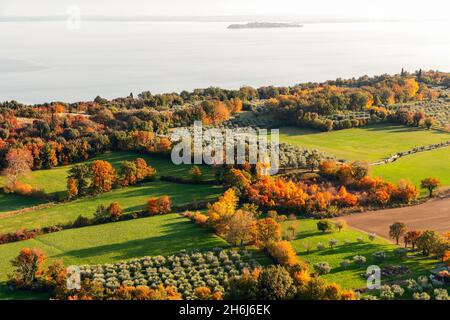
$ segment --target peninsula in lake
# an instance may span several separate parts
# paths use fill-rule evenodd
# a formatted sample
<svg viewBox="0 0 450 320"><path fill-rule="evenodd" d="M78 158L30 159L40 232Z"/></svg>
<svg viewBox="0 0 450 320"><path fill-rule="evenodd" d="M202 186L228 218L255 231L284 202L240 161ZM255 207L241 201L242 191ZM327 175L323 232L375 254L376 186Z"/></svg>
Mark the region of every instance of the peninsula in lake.
<svg viewBox="0 0 450 320"><path fill-rule="evenodd" d="M298 28L303 27L303 25L292 23L279 23L259 22L251 22L253 23L239 24L232 24L227 28L230 29L251 29L270 28Z"/></svg>

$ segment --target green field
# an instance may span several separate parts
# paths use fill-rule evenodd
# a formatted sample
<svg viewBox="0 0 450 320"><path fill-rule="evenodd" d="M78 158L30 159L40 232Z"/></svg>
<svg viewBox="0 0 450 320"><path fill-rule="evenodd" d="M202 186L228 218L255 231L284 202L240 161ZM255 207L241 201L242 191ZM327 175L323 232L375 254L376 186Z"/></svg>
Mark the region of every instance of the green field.
<svg viewBox="0 0 450 320"><path fill-rule="evenodd" d="M199 227L177 214L166 215L114 223L68 230L40 236L31 240L0 245L0 282L4 282L7 278L7 274L11 271L10 260L17 256L19 251L24 247L41 248L48 257L50 261L63 259L65 265L96 264L114 262L135 257L173 254L183 249L190 250L229 246L225 241L206 230ZM16 297L7 291L4 285L0 285L0 299ZM21 293L17 298L26 298L26 293ZM31 294L32 299L37 294Z"/></svg>
<svg viewBox="0 0 450 320"><path fill-rule="evenodd" d="M216 198L223 192L223 188L219 186L178 184L162 181L151 181L140 185L118 189L100 195L95 197L88 197L66 203L57 204L48 208L40 209L2 218L0 218L0 233L11 232L24 228L28 229L72 222L80 215L87 217L92 217L97 207L101 204L107 206L113 202L118 202L122 208L124 213L128 212L139 211L144 207L149 197L168 195L170 196L174 205L186 204L198 200L204 200Z"/></svg>
<svg viewBox="0 0 450 320"><path fill-rule="evenodd" d="M374 166L371 167L371 174L374 176L379 176L391 182L398 182L398 180L405 178L413 182L416 186L420 187L420 181L425 178L430 176L438 178L441 182L442 186L450 186L450 147L444 148L432 151L424 152L401 158L395 162L384 165ZM421 195L425 196L428 193L424 190L421 190Z"/></svg>
<svg viewBox="0 0 450 320"><path fill-rule="evenodd" d="M417 146L432 144L450 140L450 134L433 130L426 130L391 124L378 124L364 127L328 132L322 132L306 129L287 127L280 129L280 142L284 142L298 145L310 149L317 149L331 155L335 155L338 159L353 160L361 160L371 162L387 157L397 152L406 151Z"/></svg>
<svg viewBox="0 0 450 320"><path fill-rule="evenodd" d="M407 278L415 277L433 268L436 260L420 258L409 258L404 260L400 260L392 255L392 250L397 247L386 240L378 237L373 242L369 241L367 234L357 230L348 228L340 232L326 233L325 234L317 230L316 226L317 220L305 219L296 221L297 227L297 234L295 239L292 243L300 258L313 264L320 262L328 262L332 268L331 272L323 277L330 281L335 282L346 288L361 288L365 286L366 282L362 275L370 265L377 264L381 266L385 265L400 264L407 266L412 272ZM353 263L345 269L340 266L340 262L345 259L351 259L356 255L362 255L366 257L367 263L362 266L358 266ZM378 251L387 251L391 255L382 263L378 263L373 258L371 254ZM337 239L340 243L333 249L329 248L328 243L329 239ZM311 244L312 248L308 255L304 247L305 243ZM325 249L321 250L317 250L316 245L320 242L325 245ZM357 238L363 236L365 243L358 243ZM284 229L292 222L288 221L282 224ZM349 240L350 244L344 244L344 240Z"/></svg>
<svg viewBox="0 0 450 320"><path fill-rule="evenodd" d="M177 166L171 163L170 159L161 157L156 155L140 154L132 152L110 152L96 157L84 163L88 163L97 160L105 160L109 162L117 169L119 168L122 161L130 160L134 160L137 158L144 158L148 164L157 170L157 175L172 176L187 178L189 177L189 170L193 167L190 165L183 165ZM69 171L75 164L64 166L62 166L46 170L41 170L33 171L29 177L23 179L23 182L29 183L35 188L40 189L49 194L59 193L64 194L66 191L67 176ZM214 172L211 167L203 166L201 168L204 180L210 180L214 179ZM0 178L0 186L4 183Z"/></svg>
<svg viewBox="0 0 450 320"><path fill-rule="evenodd" d="M11 211L19 210L39 205L45 203L45 200L35 199L30 197L22 196L14 194L10 194L0 193L0 214Z"/></svg>

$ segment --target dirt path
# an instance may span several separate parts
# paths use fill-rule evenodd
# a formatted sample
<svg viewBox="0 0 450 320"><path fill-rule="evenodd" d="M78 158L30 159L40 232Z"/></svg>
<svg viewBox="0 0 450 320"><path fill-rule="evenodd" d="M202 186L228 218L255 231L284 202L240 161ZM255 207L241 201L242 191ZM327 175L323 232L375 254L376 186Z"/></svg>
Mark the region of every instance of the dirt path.
<svg viewBox="0 0 450 320"><path fill-rule="evenodd" d="M390 225L396 222L404 222L410 230L423 230L430 229L442 233L450 230L450 198L446 198L441 200L433 200L417 206L399 208L374 211L346 216L338 218L344 220L351 226L370 233L374 233L387 239L391 240L388 234Z"/></svg>

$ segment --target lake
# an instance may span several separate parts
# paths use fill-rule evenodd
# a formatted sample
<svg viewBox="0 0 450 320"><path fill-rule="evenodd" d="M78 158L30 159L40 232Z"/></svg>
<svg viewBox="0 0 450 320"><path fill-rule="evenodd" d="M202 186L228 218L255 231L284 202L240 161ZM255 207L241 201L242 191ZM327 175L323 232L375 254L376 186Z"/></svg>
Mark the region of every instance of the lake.
<svg viewBox="0 0 450 320"><path fill-rule="evenodd" d="M39 103L58 100L69 102L94 99L98 95L108 99L148 90L154 93L169 92L214 86L229 88L238 88L242 86L291 85L302 82L354 77L387 73L399 73L402 67L411 72L420 68L450 71L450 22L315 23L305 24L303 28L229 30L227 22L100 22L90 21L82 22L80 30L68 30L64 21L47 22L0 22L0 101L15 99L27 103Z"/></svg>

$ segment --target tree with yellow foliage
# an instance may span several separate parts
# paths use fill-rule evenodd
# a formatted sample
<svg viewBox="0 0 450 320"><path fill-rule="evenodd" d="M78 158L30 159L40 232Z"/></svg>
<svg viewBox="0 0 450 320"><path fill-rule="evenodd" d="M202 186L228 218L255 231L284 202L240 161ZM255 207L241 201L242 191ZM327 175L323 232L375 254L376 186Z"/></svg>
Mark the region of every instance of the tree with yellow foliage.
<svg viewBox="0 0 450 320"><path fill-rule="evenodd" d="M227 224L231 217L235 213L238 200L239 200L235 193L234 189L230 188L220 197L218 201L208 207L208 222L210 226L214 228L218 234L223 234L228 230Z"/></svg>

